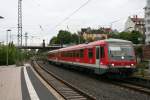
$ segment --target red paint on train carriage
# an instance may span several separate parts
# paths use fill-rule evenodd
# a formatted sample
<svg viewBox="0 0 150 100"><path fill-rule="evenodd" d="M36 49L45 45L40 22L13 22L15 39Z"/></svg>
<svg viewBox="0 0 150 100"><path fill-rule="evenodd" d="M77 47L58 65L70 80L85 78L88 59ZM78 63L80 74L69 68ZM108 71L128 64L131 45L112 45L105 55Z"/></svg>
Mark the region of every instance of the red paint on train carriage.
<svg viewBox="0 0 150 100"><path fill-rule="evenodd" d="M136 60L132 42L124 40L116 39L107 39L105 40L101 40L93 42L86 44L81 44L60 49L51 51L48 52L48 59L51 63L52 62L63 64L76 65L73 67L82 67L87 68L92 70L96 73L98 74L102 74L110 72L113 72L114 70L114 69L119 71L116 72L127 73L132 73L133 70L135 70Z"/></svg>

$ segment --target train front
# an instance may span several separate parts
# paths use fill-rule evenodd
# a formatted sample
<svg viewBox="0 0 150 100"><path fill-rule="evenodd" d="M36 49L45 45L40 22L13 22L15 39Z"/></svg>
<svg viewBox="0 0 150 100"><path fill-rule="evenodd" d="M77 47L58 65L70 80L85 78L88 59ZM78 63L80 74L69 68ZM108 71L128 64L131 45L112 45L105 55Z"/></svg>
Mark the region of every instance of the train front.
<svg viewBox="0 0 150 100"><path fill-rule="evenodd" d="M134 49L132 43L128 41L124 42L119 42L119 41L114 43L112 42L108 43L108 58L109 72L115 74L113 73L117 73L118 75L118 73L126 75L130 75L131 74L135 71L136 65L136 59Z"/></svg>

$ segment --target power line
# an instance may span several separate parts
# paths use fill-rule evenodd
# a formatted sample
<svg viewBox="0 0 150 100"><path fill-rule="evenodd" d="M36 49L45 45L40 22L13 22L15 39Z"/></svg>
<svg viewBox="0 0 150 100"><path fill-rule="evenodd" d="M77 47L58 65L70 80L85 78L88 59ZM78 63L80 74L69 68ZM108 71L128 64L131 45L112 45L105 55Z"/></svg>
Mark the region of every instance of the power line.
<svg viewBox="0 0 150 100"><path fill-rule="evenodd" d="M65 18L60 22L57 24L56 24L54 28L58 27L59 26L64 22L69 19L71 18L69 17L71 17L81 9L88 4L91 0L87 0L87 1L74 11Z"/></svg>
<svg viewBox="0 0 150 100"><path fill-rule="evenodd" d="M53 27L55 28L59 26L64 22L69 19L71 18L69 17L71 17L81 9L87 5L90 1L93 1L91 0L87 0L87 1L80 6L80 7L75 10L65 18L60 22ZM40 4L35 0L31 0L34 1L35 1L38 7L40 7ZM46 9L42 9L47 11L49 10Z"/></svg>

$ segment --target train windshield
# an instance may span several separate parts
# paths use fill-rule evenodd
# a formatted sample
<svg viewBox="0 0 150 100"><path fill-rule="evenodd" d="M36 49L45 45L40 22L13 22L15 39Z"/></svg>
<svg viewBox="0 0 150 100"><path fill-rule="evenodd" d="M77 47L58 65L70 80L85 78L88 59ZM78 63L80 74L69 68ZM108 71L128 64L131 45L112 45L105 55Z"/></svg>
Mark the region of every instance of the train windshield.
<svg viewBox="0 0 150 100"><path fill-rule="evenodd" d="M134 58L134 54L132 45L128 44L109 44L109 55L110 59L115 60L133 60Z"/></svg>

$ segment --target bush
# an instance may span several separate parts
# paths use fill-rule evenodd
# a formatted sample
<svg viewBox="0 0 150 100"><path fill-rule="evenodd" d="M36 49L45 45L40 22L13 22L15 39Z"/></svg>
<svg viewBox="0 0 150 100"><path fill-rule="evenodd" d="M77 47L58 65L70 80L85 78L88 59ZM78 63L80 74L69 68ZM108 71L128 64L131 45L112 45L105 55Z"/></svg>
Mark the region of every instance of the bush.
<svg viewBox="0 0 150 100"><path fill-rule="evenodd" d="M7 49L8 51L8 63L9 65L16 64L18 62L22 62L26 57L26 53L20 50L18 50L15 46L11 44L11 45L6 46L4 45L0 45L0 65L6 65L7 63Z"/></svg>

